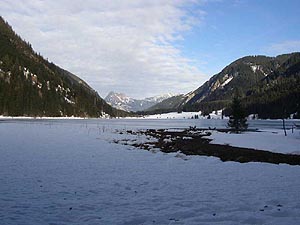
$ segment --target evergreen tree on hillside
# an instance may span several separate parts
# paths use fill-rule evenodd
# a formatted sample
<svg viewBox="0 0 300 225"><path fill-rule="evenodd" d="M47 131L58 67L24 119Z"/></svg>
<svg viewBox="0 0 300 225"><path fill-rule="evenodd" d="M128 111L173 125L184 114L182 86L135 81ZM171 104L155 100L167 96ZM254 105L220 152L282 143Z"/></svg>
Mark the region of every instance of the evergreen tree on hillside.
<svg viewBox="0 0 300 225"><path fill-rule="evenodd" d="M241 103L241 101L237 93L235 93L235 94L232 101L231 108L231 113L230 118L228 122L228 126L236 133L237 133L243 130L246 130L248 126L247 122L246 115L245 111Z"/></svg>
<svg viewBox="0 0 300 225"><path fill-rule="evenodd" d="M100 117L105 113L111 116L127 116L131 114L115 109L109 105L85 82L75 75L51 63L33 50L30 44L22 40L12 29L4 19L0 15L0 115L11 116L70 116L93 117Z"/></svg>

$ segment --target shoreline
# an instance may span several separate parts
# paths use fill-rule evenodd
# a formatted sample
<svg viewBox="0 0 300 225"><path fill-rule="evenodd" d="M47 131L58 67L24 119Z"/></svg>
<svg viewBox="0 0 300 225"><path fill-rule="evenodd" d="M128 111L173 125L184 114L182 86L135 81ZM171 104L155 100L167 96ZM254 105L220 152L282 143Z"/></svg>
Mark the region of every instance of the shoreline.
<svg viewBox="0 0 300 225"><path fill-rule="evenodd" d="M194 119L188 118L163 118L135 117L42 117L36 116L38 117L22 116L4 116L0 115L0 120L8 120L12 119L19 120L28 119L37 120L41 120L45 119L46 120L51 119L55 120L56 119L61 120L66 119L66 120L70 119L79 120L98 119L118 119L137 120L189 120L193 121L202 120L228 120L228 118L220 119L222 118L213 118L209 119L205 118ZM280 121L283 119L248 119L248 121ZM300 119L284 119L287 121L291 121L300 122Z"/></svg>

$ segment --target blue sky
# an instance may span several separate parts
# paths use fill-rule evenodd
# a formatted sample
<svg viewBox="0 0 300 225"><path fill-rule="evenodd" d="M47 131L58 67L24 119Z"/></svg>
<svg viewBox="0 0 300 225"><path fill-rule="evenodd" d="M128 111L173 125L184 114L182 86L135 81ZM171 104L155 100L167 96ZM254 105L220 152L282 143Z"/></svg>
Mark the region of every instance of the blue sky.
<svg viewBox="0 0 300 225"><path fill-rule="evenodd" d="M220 71L222 68L238 58L248 55L268 55L273 56L294 51L300 51L300 1L294 0L283 1L277 0L228 0L224 1L211 1L198 7L206 13L201 24L193 28L192 32L188 33L182 45L184 47L183 54L190 58L196 58L198 62L198 67L206 74L212 75ZM195 12L195 8L190 10Z"/></svg>
<svg viewBox="0 0 300 225"><path fill-rule="evenodd" d="M273 56L285 53L300 51L300 1L294 0L281 1L277 0L118 0L85 0L83 5L82 0L29 0L23 1L1 0L0 9L0 15L10 23L15 31L24 39L32 44L33 48L51 61L84 79L104 98L109 91L122 92L132 97L139 98L148 97L169 92L176 93L186 93L195 89L234 60L247 55L266 55Z"/></svg>

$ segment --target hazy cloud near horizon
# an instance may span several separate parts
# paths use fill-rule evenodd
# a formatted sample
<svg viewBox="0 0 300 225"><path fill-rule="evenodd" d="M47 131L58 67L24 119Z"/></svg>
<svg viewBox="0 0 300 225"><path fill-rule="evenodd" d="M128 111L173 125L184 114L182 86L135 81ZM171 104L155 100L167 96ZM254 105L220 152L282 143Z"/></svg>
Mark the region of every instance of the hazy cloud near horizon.
<svg viewBox="0 0 300 225"><path fill-rule="evenodd" d="M300 46L300 40L288 40L278 43L274 43L267 47L266 50L269 53L275 55L283 54L284 53L299 52Z"/></svg>
<svg viewBox="0 0 300 225"><path fill-rule="evenodd" d="M110 91L123 92L133 97L145 97L169 92L178 93L185 93L194 89L201 85L208 77L201 72L194 64L194 60L184 56L181 50L180 43L184 38L184 34L190 31L201 22L204 12L199 10L192 14L187 10L190 4L199 4L199 1L191 0L187 1L175 0L158 0L154 1L144 0L129 1L87 0L83 2L78 0L62 0L58 1L44 0L35 0L19 1L3 0L0 6L0 13L13 27L18 34L33 45L33 48L51 61L77 75L85 80L104 97Z"/></svg>

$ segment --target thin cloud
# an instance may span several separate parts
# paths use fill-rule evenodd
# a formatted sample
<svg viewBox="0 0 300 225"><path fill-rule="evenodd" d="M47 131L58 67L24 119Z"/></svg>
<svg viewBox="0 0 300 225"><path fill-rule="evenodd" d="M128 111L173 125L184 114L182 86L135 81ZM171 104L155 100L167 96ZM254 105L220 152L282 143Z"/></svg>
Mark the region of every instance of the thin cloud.
<svg viewBox="0 0 300 225"><path fill-rule="evenodd" d="M271 54L276 55L286 53L295 52L299 52L300 50L300 40L288 40L290 41L285 41L280 43L276 43L271 45L267 48L267 52Z"/></svg>
<svg viewBox="0 0 300 225"><path fill-rule="evenodd" d="M135 97L141 97L154 95L167 92L186 93L198 87L207 78L193 65L193 60L185 57L176 44L184 39L184 34L192 30L194 26L201 22L200 18L187 11L187 7L198 2L193 0L187 1L160 0L154 1L143 0L131 1L85 0L84 4L78 0L63 0L59 1L43 0L14 1L3 0L0 6L0 12L20 35L32 44L35 49L50 60L84 79L104 97L111 90L123 92Z"/></svg>

